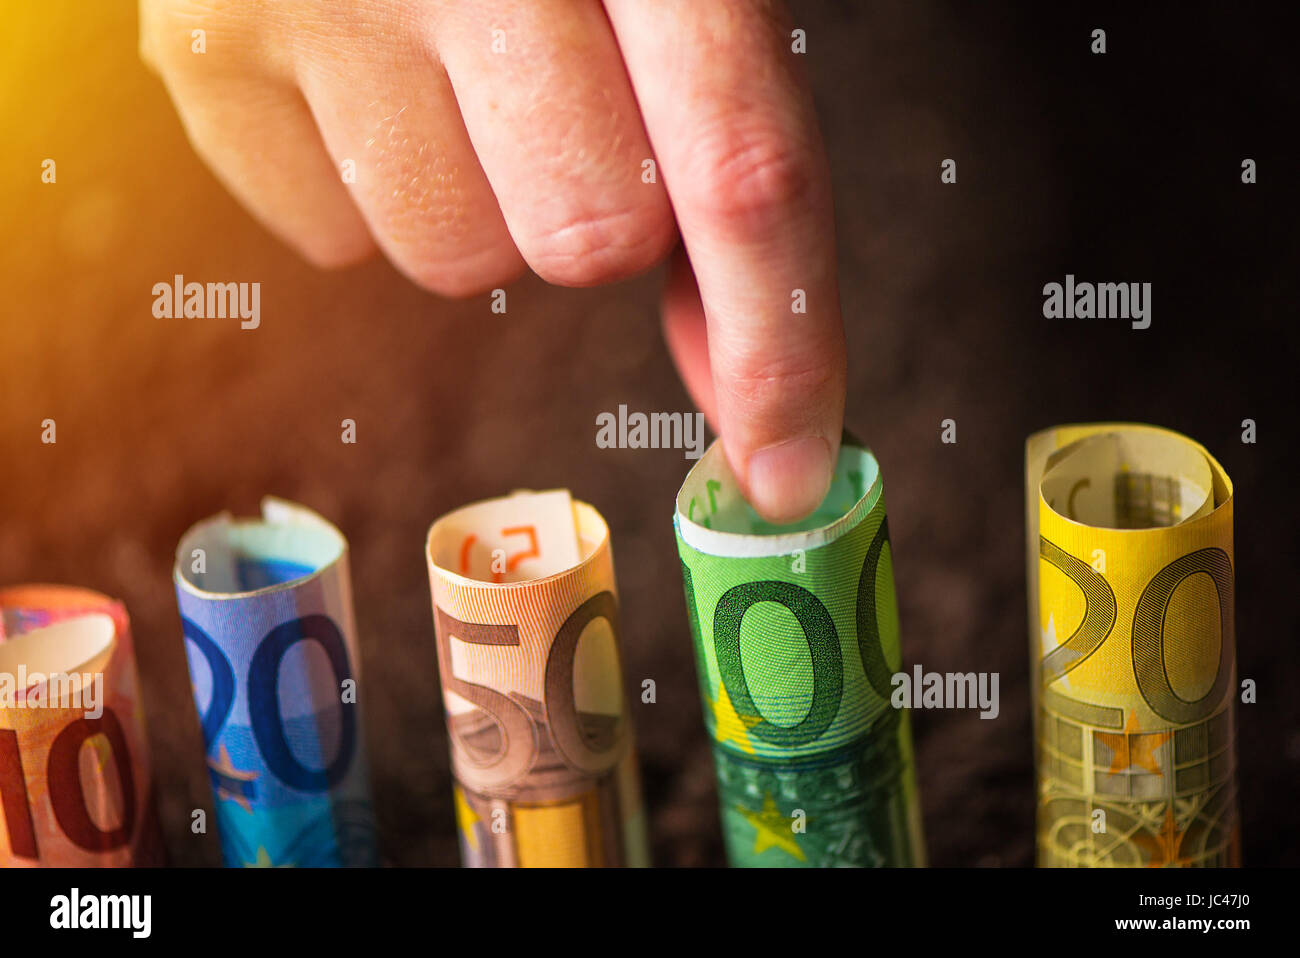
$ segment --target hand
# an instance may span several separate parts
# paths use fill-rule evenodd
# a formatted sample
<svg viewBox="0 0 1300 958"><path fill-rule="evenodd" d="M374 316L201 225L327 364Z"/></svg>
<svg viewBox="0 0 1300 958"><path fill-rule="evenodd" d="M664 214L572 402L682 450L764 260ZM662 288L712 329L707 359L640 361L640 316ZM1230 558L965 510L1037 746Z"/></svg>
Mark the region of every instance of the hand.
<svg viewBox="0 0 1300 958"><path fill-rule="evenodd" d="M352 264L380 248L398 268L426 289L457 297L496 287L528 266L549 282L577 286L610 282L643 271L664 258L680 234L687 255L675 256L664 301L665 334L685 384L724 442L729 460L751 503L771 521L793 520L813 510L825 495L839 445L845 389L844 341L838 297L828 170L809 95L791 48L790 26L776 3L757 0L679 2L600 0L276 0L141 0L142 55L164 78L194 146L228 187L266 226L320 267ZM345 184L339 172L348 159L355 163L355 182ZM205 53L192 52L194 29L204 29ZM796 288L805 291L806 314L792 311ZM653 183L642 176L651 157L657 165Z"/></svg>

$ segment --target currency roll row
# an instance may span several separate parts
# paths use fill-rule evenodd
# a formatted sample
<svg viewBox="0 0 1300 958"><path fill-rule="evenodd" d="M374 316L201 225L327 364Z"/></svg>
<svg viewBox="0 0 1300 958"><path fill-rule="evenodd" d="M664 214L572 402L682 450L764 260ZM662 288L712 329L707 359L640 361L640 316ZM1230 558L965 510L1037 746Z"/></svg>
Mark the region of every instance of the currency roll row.
<svg viewBox="0 0 1300 958"><path fill-rule="evenodd" d="M1026 555L1037 801L1037 854L1042 866L1221 866L1241 863L1236 776L1233 502L1229 476L1202 446L1158 427L1112 423L1054 427L1029 438L1026 448ZM755 867L921 866L926 860L908 703L896 694L905 666L882 468L868 447L846 433L825 501L802 522L772 526L748 505L720 443L712 445L685 477L673 513L684 599L680 631L694 648L697 684L716 776L720 828L730 864ZM636 638L622 624L609 528L598 510L563 490L523 491L457 508L433 522L425 542L437 673L423 679L441 694L451 755L454 822L463 864L472 867L641 866L651 863L624 652ZM376 866L381 860L365 745L363 676L346 537L332 523L301 505L268 497L256 519L219 515L194 524L177 545L173 579L223 861L226 866ZM130 622L123 603L88 589L32 584L0 589L0 866L134 866L166 863Z"/></svg>

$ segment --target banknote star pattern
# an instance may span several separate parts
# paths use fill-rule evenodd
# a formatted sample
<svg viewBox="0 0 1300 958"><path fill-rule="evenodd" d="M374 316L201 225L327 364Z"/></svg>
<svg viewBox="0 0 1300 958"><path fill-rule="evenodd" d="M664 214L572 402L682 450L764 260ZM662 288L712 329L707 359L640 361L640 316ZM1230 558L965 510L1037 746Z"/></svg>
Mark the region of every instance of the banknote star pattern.
<svg viewBox="0 0 1300 958"><path fill-rule="evenodd" d="M291 864L276 864L263 846L259 846L254 862L244 863L244 868L290 868L295 867Z"/></svg>
<svg viewBox="0 0 1300 958"><path fill-rule="evenodd" d="M754 854L758 854L770 848L779 848L800 861L805 861L805 855L791 831L789 820L782 815L770 793L765 795L762 811L755 811L738 805L739 812L756 830L755 837Z"/></svg>
<svg viewBox="0 0 1300 958"><path fill-rule="evenodd" d="M797 527L770 523L748 508L720 441L715 441L691 469L678 496L675 522L685 597L700 676L700 694L710 735L728 860L734 866L923 865L924 858L909 725L868 677L876 674L869 657L879 651L881 665L902 660L889 533L877 459L851 436L841 443L829 488L816 512ZM777 632L805 639L810 659L796 668L765 638ZM795 633L773 620L754 619L743 641L748 611L766 602L783 609L799 623ZM700 515L704 504L714 521L711 533Z"/></svg>
<svg viewBox="0 0 1300 958"><path fill-rule="evenodd" d="M1155 751L1172 737L1170 732L1144 733L1139 727L1136 713L1131 711L1123 733L1095 733L1097 740L1112 749L1113 757L1109 771L1110 775L1118 774L1132 767L1138 767L1157 775L1164 775Z"/></svg>
<svg viewBox="0 0 1300 958"><path fill-rule="evenodd" d="M1178 831L1174 818L1172 803L1166 806L1165 816L1160 831L1154 835L1144 834L1137 834L1132 837L1133 843L1149 853L1147 867L1183 867L1193 864L1190 859L1181 854L1181 845L1187 833Z"/></svg>
<svg viewBox="0 0 1300 958"><path fill-rule="evenodd" d="M234 767L226 746L221 745L217 760L208 759L208 764L216 789L217 797L230 800L251 814L252 810L249 798L256 798L256 788L255 781L258 777L257 773L238 769Z"/></svg>
<svg viewBox="0 0 1300 958"><path fill-rule="evenodd" d="M475 827L482 819L468 803L461 788L457 785L454 789L454 801L457 824L468 846L475 852L479 851L478 837Z"/></svg>
<svg viewBox="0 0 1300 958"><path fill-rule="evenodd" d="M711 702L715 723L714 737L718 743L733 742L742 750L749 754L754 754L755 750L748 734L749 730L762 720L757 717L743 717L738 714L731 702L724 683L719 683L718 696Z"/></svg>

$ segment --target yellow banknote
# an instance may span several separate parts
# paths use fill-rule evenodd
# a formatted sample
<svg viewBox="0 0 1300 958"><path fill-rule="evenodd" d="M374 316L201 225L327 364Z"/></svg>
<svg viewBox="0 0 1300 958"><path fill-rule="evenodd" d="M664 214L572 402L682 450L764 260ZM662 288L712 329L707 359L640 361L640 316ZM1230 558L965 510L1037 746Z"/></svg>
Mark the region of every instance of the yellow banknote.
<svg viewBox="0 0 1300 958"><path fill-rule="evenodd" d="M1239 864L1239 831L1235 782L1235 663L1232 486L1223 468L1196 442L1164 429L1134 423L1059 426L1033 435L1027 442L1027 575L1031 661L1034 683L1037 782L1037 858L1042 866L1221 866Z"/></svg>

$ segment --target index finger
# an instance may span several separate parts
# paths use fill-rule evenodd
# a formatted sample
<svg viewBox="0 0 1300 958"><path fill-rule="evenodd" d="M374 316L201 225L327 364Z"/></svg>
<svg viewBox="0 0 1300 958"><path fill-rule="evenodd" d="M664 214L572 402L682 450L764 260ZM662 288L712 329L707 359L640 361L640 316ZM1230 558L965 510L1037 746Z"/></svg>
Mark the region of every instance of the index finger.
<svg viewBox="0 0 1300 958"><path fill-rule="evenodd" d="M808 89L798 72L789 29L778 4L758 0L697 4L606 0L607 7L700 291L706 322L719 429L731 464L752 505L769 519L788 522L814 510L827 491L842 429L845 382L845 347L838 295L829 172Z"/></svg>

